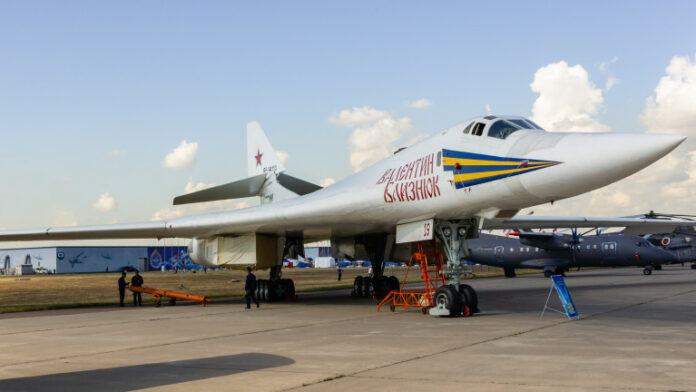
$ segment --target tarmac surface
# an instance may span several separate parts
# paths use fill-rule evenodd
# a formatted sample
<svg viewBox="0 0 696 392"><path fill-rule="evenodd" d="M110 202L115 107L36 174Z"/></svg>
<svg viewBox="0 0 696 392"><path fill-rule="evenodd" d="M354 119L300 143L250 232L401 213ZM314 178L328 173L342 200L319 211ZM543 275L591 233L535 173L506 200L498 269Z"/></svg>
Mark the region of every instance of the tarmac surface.
<svg viewBox="0 0 696 392"><path fill-rule="evenodd" d="M565 280L582 318L568 321L564 315L548 312L538 319L552 282L540 275L527 275L512 279L498 278L469 280L479 294L482 313L468 318L436 318L422 315L417 311L377 312L373 301L348 297L345 291L304 294L297 303L262 304L260 309L245 310L240 300L201 305L154 306L68 310L5 315L0 320L0 391L116 391L269 390L345 391L366 390L395 391L461 389L484 391L554 391L561 390L696 391L696 271L683 266L669 266L646 277L636 268L571 272ZM558 298L554 292L550 304L559 307Z"/></svg>

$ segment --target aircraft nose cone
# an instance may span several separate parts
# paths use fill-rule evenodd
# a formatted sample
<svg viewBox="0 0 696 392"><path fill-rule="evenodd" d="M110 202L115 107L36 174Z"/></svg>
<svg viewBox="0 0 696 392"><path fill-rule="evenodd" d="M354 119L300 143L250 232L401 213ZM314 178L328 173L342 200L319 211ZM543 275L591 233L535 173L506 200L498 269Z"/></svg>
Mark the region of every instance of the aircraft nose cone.
<svg viewBox="0 0 696 392"><path fill-rule="evenodd" d="M575 139L579 153L586 159L586 164L596 166L597 170L605 174L602 176L616 180L630 175L646 167L666 155L684 141L685 137L672 135L613 133L615 134L591 135L571 135L570 140Z"/></svg>
<svg viewBox="0 0 696 392"><path fill-rule="evenodd" d="M637 171L647 166L661 158L673 150L684 141L686 137L675 135L649 134L616 134L615 137L615 154L611 159L616 161L617 166L622 166L629 170Z"/></svg>
<svg viewBox="0 0 696 392"><path fill-rule="evenodd" d="M580 133L571 133L561 136L554 148L549 154L538 154L548 160L562 163L541 171L547 176L545 178L529 176L526 188L534 193L535 185L543 185L554 189L544 192L546 197L551 199L569 197L605 186L637 172L661 158L674 149L686 139L682 136L653 134L610 133L602 134Z"/></svg>

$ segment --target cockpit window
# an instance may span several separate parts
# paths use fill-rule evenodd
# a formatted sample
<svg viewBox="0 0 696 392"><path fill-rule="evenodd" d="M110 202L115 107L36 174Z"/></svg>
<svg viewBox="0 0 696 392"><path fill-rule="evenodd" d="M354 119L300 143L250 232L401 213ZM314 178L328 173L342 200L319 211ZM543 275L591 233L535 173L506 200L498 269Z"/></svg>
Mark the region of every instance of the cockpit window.
<svg viewBox="0 0 696 392"><path fill-rule="evenodd" d="M463 134L469 134L470 131L473 124L474 124L473 122L471 123L463 130Z"/></svg>
<svg viewBox="0 0 696 392"><path fill-rule="evenodd" d="M543 128L539 126L539 125L528 119L525 119L525 121L529 123L537 129L542 130L543 130Z"/></svg>
<svg viewBox="0 0 696 392"><path fill-rule="evenodd" d="M519 119L511 119L507 120L523 128L528 129L534 129L535 127L524 121Z"/></svg>
<svg viewBox="0 0 696 392"><path fill-rule="evenodd" d="M511 134L521 129L520 127L505 120L499 120L492 125L489 130L488 136L501 139L505 139Z"/></svg>
<svg viewBox="0 0 696 392"><path fill-rule="evenodd" d="M481 136L485 127L485 124L483 123L476 123L473 128L472 132L471 133L472 135Z"/></svg>

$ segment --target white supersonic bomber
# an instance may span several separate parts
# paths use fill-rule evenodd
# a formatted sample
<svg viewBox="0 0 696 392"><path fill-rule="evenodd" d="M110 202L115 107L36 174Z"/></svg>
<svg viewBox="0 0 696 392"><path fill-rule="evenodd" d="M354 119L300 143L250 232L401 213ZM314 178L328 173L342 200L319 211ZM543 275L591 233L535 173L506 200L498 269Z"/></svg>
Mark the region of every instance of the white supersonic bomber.
<svg viewBox="0 0 696 392"><path fill-rule="evenodd" d="M448 288L456 293L462 269L460 261L467 251L466 240L477 236L480 229L571 226L578 227L623 226L631 233L661 230L688 223L676 220L651 219L515 216L520 209L578 195L607 185L639 171L667 154L684 141L684 136L624 133L575 133L547 132L530 120L522 117L489 115L471 120L437 133L331 186L323 188L288 174L257 122L247 124L248 178L177 197L173 204L193 203L243 197L260 196L261 205L244 209L182 217L166 221L5 231L0 233L0 241L9 241L175 237L192 239L189 252L195 262L211 267L252 265L270 269L270 279L261 282L273 296L280 297L294 287L287 279L281 279L282 259L303 254L304 242L330 239L334 257L372 260L374 275L364 292L383 289L391 281L382 276L383 261L407 258L414 242L438 239L447 258Z"/></svg>

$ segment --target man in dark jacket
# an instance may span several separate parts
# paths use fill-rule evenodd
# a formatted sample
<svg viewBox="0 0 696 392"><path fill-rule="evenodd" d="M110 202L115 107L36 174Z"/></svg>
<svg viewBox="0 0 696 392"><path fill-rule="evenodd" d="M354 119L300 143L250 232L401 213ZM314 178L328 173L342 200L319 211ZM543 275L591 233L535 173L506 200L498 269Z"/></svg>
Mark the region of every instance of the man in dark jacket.
<svg viewBox="0 0 696 392"><path fill-rule="evenodd" d="M123 271L120 278L118 280L118 285L120 300L120 306L123 307L124 305L125 290L127 286L128 287L129 283L127 283L125 279L126 277L126 273L127 272Z"/></svg>
<svg viewBox="0 0 696 392"><path fill-rule="evenodd" d="M252 299L258 308L260 306L255 294L256 292L257 283L255 275L251 272L253 268L247 267L248 273L246 277L245 288L246 308L249 310Z"/></svg>
<svg viewBox="0 0 696 392"><path fill-rule="evenodd" d="M142 276L140 276L138 270L136 270L134 275L131 281L131 286L139 287L143 287L142 286L144 282ZM133 292L133 305L136 306L142 306L142 297L140 292Z"/></svg>

